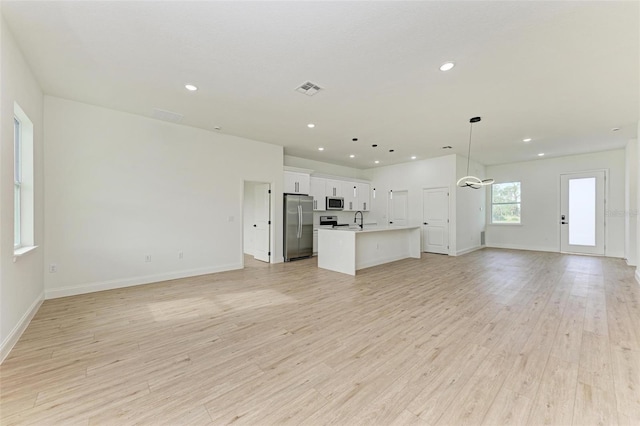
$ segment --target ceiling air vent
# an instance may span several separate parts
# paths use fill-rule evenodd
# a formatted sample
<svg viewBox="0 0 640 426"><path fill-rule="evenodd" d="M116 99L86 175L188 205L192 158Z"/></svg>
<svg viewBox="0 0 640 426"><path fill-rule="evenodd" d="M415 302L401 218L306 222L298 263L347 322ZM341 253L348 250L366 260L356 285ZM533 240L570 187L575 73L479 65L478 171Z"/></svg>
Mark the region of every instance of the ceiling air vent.
<svg viewBox="0 0 640 426"><path fill-rule="evenodd" d="M172 122L177 123L183 120L183 115L177 113L155 108L152 113L152 117L160 120Z"/></svg>
<svg viewBox="0 0 640 426"><path fill-rule="evenodd" d="M313 96L318 92L323 89L322 88L314 83L307 81L295 89L295 90L308 96Z"/></svg>

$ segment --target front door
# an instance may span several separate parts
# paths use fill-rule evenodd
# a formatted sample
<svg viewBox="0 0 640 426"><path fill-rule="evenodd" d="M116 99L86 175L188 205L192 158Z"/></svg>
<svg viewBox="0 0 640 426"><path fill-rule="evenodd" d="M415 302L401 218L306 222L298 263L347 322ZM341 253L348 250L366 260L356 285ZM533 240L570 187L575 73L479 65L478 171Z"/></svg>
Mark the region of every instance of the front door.
<svg viewBox="0 0 640 426"><path fill-rule="evenodd" d="M561 210L560 214L561 240L561 252L582 254L599 255L605 255L605 170L600 171L566 174L561 175Z"/></svg>
<svg viewBox="0 0 640 426"><path fill-rule="evenodd" d="M270 184L266 183L255 184L254 191L254 258L261 261L270 262Z"/></svg>
<svg viewBox="0 0 640 426"><path fill-rule="evenodd" d="M448 254L449 236L449 188L423 189L423 242L422 247L425 252L444 254Z"/></svg>
<svg viewBox="0 0 640 426"><path fill-rule="evenodd" d="M404 190L402 191L389 191L389 197L390 207L389 224L392 226L408 226L408 191Z"/></svg>

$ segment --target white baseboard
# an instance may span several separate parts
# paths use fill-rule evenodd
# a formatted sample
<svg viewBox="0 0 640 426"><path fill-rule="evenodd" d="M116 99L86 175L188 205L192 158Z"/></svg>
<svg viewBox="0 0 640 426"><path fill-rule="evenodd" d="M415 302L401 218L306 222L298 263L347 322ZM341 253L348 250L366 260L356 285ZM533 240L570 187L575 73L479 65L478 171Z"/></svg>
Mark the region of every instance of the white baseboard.
<svg viewBox="0 0 640 426"><path fill-rule="evenodd" d="M630 266L635 267L636 265L637 267L636 262L628 260L630 259L625 259L627 265Z"/></svg>
<svg viewBox="0 0 640 426"><path fill-rule="evenodd" d="M209 268L203 268L153 275L92 283L45 290L45 299L51 299L95 292L135 286L157 282L190 277L239 269L243 268L242 262Z"/></svg>
<svg viewBox="0 0 640 426"><path fill-rule="evenodd" d="M636 281L640 284L640 268L637 268L635 273L635 277Z"/></svg>
<svg viewBox="0 0 640 426"><path fill-rule="evenodd" d="M0 364L3 362L15 345L37 312L43 302L46 294L42 292L27 310L16 325L5 339L0 345Z"/></svg>
<svg viewBox="0 0 640 426"><path fill-rule="evenodd" d="M477 247L473 247L461 250L455 251L457 252L453 255L456 256L460 256L466 254L485 248L485 246L475 246Z"/></svg>

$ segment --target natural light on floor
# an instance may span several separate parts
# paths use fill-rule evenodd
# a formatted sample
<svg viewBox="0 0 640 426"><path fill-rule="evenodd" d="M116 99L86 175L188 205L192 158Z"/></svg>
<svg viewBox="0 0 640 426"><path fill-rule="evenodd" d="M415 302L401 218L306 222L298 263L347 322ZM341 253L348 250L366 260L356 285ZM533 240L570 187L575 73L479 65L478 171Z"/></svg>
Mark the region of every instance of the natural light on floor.
<svg viewBox="0 0 640 426"><path fill-rule="evenodd" d="M275 305L294 303L296 299L273 290L259 290L249 292L229 293L217 295L213 298L200 297L196 298L187 298L172 300L151 302L147 304L147 308L156 321L165 321L179 319L195 318L199 316L203 309L211 314L260 308Z"/></svg>

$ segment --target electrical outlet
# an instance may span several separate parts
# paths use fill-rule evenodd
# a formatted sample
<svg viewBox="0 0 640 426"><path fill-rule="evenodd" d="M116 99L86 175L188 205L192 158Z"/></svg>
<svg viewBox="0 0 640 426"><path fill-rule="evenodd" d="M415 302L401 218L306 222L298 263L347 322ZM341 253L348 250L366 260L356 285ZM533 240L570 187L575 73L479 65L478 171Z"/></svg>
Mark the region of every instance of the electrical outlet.
<svg viewBox="0 0 640 426"><path fill-rule="evenodd" d="M52 262L49 266L49 273L56 273L57 271L57 264L53 263Z"/></svg>
<svg viewBox="0 0 640 426"><path fill-rule="evenodd" d="M145 262L151 262L151 255L146 255L145 258Z"/></svg>
<svg viewBox="0 0 640 426"><path fill-rule="evenodd" d="M182 260L184 257L184 255L183 251L179 251L178 254L178 259Z"/></svg>

